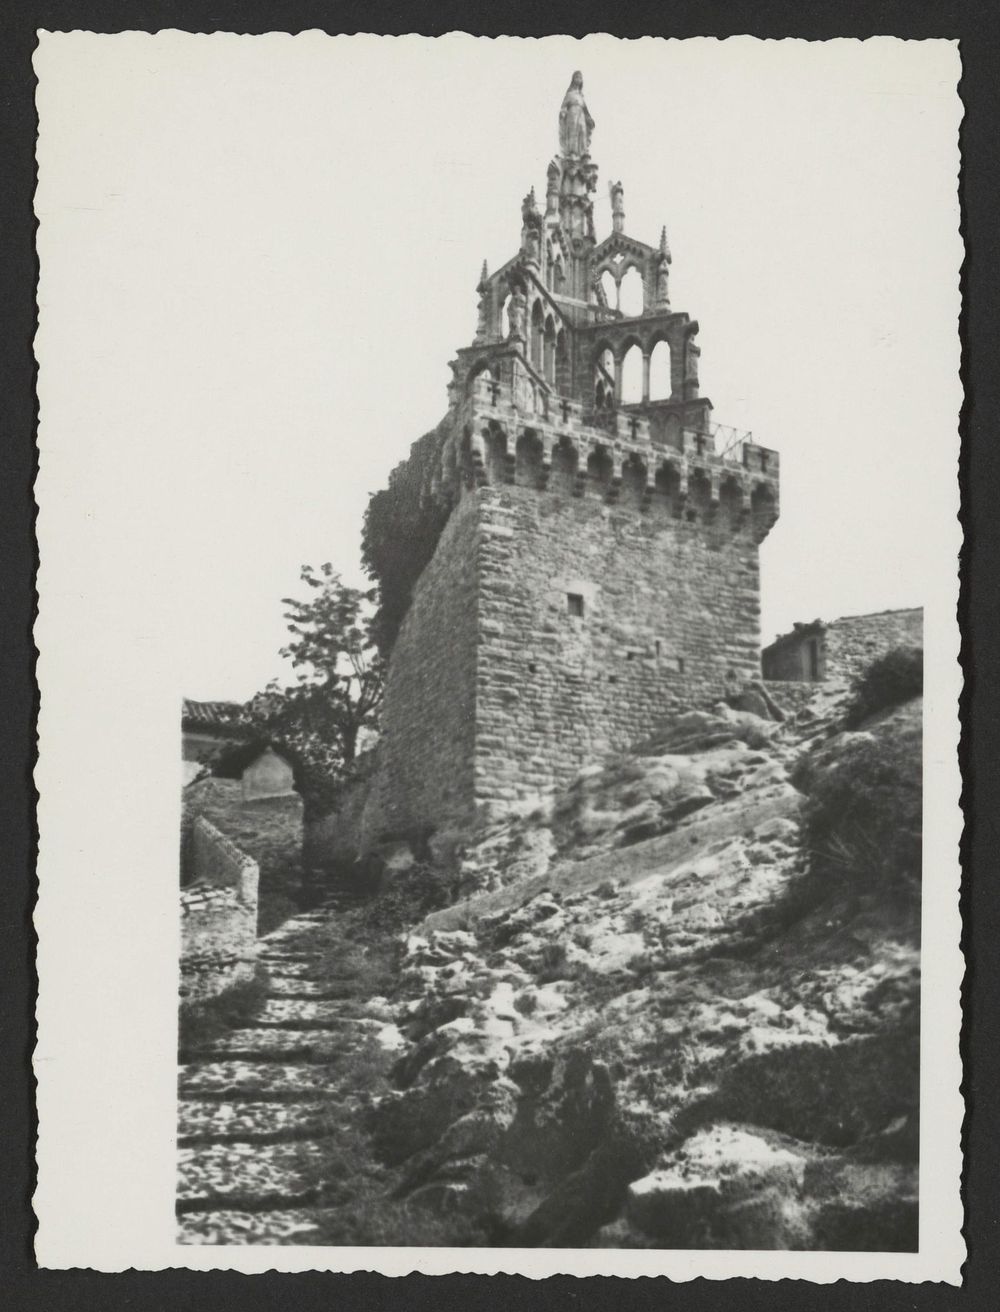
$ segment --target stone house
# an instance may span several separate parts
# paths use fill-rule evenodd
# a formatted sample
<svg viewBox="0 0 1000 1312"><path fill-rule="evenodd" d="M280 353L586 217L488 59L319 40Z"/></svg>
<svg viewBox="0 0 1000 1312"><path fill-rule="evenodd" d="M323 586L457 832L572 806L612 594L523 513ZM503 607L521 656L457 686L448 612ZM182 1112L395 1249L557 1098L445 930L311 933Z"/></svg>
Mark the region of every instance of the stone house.
<svg viewBox="0 0 1000 1312"><path fill-rule="evenodd" d="M699 379L698 321L670 304L671 254L665 230L652 245L627 232L623 185L611 185L611 232L598 239L594 201L598 171L589 149L593 126L577 74L559 112L559 152L548 165L544 205L530 191L520 206L520 248L491 275L484 264L478 286L478 328L451 363L447 415L392 474L384 496L419 508L440 536L412 591L391 655L382 715L379 761L364 808L362 846L386 836L464 823L564 785L584 765L642 736L655 716L760 675L758 548L778 518L779 456L751 436L716 423Z"/></svg>
<svg viewBox="0 0 1000 1312"><path fill-rule="evenodd" d="M242 800L246 802L269 798L289 797L296 794L295 770L289 758L269 742L257 741L235 745L224 752L214 763L212 773L216 778L239 780Z"/></svg>
<svg viewBox="0 0 1000 1312"><path fill-rule="evenodd" d="M767 681L813 682L839 678L855 678L875 658L900 646L923 647L923 608L910 608L841 618L828 623L817 619L809 623L797 623L790 632L780 636L762 651L762 672Z"/></svg>

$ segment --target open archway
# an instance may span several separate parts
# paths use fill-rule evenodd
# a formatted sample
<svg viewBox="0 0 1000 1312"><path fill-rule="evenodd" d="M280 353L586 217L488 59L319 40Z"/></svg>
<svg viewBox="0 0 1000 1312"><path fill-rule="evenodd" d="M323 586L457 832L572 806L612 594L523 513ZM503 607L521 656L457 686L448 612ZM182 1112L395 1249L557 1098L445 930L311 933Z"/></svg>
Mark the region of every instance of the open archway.
<svg viewBox="0 0 1000 1312"><path fill-rule="evenodd" d="M621 393L621 400L624 405L641 403L643 399L643 362L641 348L637 343L633 343L626 352L622 362Z"/></svg>
<svg viewBox="0 0 1000 1312"><path fill-rule="evenodd" d="M649 400L662 400L669 399L672 393L671 350L669 343L662 339L655 344L650 357L649 390Z"/></svg>
<svg viewBox="0 0 1000 1312"><path fill-rule="evenodd" d="M642 316L644 308L644 291L642 277L638 269L634 265L629 267L621 277L619 288L618 306L624 316L629 318Z"/></svg>

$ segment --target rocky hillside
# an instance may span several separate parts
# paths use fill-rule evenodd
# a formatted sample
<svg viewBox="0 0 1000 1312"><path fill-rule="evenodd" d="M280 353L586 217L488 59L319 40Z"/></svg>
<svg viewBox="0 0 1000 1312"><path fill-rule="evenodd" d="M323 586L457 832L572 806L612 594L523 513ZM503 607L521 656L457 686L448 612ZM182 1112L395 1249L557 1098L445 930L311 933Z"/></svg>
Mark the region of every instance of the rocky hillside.
<svg viewBox="0 0 1000 1312"><path fill-rule="evenodd" d="M919 819L920 700L877 713L850 731L843 728L844 690L833 688L785 716L763 696L680 715L627 755L584 771L565 794L474 837L440 834L420 862L404 849L388 854L384 897L367 910L280 931L284 951L323 940L323 960L336 963L338 951L398 954L357 1016L369 1015L379 1056L338 1084L325 1132L341 1145L361 1145L368 1232L344 1221L358 1192L322 1175L323 1150L291 1187L297 1242L416 1242L570 1246L905 1249L916 1247L919 906L912 850L914 804ZM444 884L455 900L401 929L386 910L408 889L434 895ZM209 1201L199 1194L197 1237L233 1237L232 1224L212 1230ZM295 1047L268 1016L268 1042ZM229 1208L261 1211L231 1188ZM286 1073L282 1115L288 1116L295 1080ZM250 1227L259 1243L269 1235L258 1214ZM320 1090L313 1073L307 1092L313 1104Z"/></svg>
<svg viewBox="0 0 1000 1312"><path fill-rule="evenodd" d="M880 714L850 734L839 728L843 694L820 693L794 717L782 722L725 706L680 716L628 756L584 772L556 803L487 833L457 860L463 901L429 916L407 939L398 1020L410 1046L393 1069L395 1091L382 1099L373 1118L377 1149L400 1170L399 1194L440 1206L468 1197L488 1212L505 1241L519 1244L696 1247L915 1248L918 1037L918 911L913 885L883 872L848 828L825 853L810 853L803 838L803 787L814 793L866 753L907 761L920 779L920 701Z"/></svg>

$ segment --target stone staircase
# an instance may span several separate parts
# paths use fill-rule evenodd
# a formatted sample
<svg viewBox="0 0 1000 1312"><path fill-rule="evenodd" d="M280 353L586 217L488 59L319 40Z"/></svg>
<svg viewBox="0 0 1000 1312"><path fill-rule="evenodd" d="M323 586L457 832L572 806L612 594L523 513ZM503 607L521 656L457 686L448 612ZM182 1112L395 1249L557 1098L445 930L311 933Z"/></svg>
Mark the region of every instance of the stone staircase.
<svg viewBox="0 0 1000 1312"><path fill-rule="evenodd" d="M351 1051L393 1031L383 1020L362 1015L364 999L356 979L331 967L315 937L317 928L358 901L344 893L317 910L296 916L259 941L259 958L269 975L266 999L246 1024L183 1055L179 1078L178 1169L177 1217L180 1243L313 1243L323 1214L321 1168L325 1145L336 1138L338 1125L351 1110L338 1095L337 1067Z"/></svg>

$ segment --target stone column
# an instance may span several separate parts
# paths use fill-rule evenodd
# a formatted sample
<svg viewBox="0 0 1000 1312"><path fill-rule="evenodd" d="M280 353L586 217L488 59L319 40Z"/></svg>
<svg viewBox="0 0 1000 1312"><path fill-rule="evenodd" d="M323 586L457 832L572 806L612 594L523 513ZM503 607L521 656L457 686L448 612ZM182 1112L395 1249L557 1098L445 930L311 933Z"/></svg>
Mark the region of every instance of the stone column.
<svg viewBox="0 0 1000 1312"><path fill-rule="evenodd" d="M650 377L651 357L649 353L644 353L642 359L643 364L642 375L642 398L644 403L648 403L650 399Z"/></svg>
<svg viewBox="0 0 1000 1312"><path fill-rule="evenodd" d="M615 377L614 381L615 393L615 401L616 405L621 404L622 390L623 360L617 357L614 362L615 368Z"/></svg>

